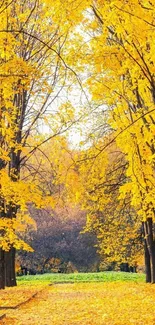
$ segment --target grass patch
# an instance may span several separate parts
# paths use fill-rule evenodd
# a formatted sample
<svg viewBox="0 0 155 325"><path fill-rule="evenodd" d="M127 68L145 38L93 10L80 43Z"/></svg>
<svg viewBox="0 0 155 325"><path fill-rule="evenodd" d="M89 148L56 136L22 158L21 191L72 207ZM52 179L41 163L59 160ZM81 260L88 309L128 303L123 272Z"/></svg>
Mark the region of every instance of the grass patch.
<svg viewBox="0 0 155 325"><path fill-rule="evenodd" d="M24 285L24 284L28 285L39 284L60 283L65 282L65 283L70 282L109 282L122 281L131 282L129 281L138 282L145 282L145 275L143 274L120 272L106 271L108 272L90 273L83 273L63 274L52 274L34 275L30 275L19 277L17 277L17 281L19 285Z"/></svg>

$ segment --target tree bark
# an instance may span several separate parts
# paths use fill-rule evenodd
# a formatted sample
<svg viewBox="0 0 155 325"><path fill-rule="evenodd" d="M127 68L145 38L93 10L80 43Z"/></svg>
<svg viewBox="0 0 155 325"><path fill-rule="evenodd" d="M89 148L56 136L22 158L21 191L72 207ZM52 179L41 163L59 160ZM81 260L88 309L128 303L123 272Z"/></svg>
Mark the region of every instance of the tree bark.
<svg viewBox="0 0 155 325"><path fill-rule="evenodd" d="M5 252L0 246L0 289L4 289L5 287ZM5 217L4 210L4 201L1 197L0 199L0 210L1 210L0 214L0 218L4 218ZM4 231L0 231L0 234L3 238ZM0 187L1 189L1 184Z"/></svg>
<svg viewBox="0 0 155 325"><path fill-rule="evenodd" d="M146 241L145 239L144 245L144 249L145 265L146 281L147 283L151 283L151 270L150 257L146 242Z"/></svg>
<svg viewBox="0 0 155 325"><path fill-rule="evenodd" d="M150 256L151 272L151 283L155 283L155 244L153 236L153 225L152 218L148 218L147 222L148 226L148 243L149 247L148 248Z"/></svg>
<svg viewBox="0 0 155 325"><path fill-rule="evenodd" d="M8 287L12 287L17 285L16 281L15 266L15 248L13 247L12 246L8 252L5 252L5 285Z"/></svg>
<svg viewBox="0 0 155 325"><path fill-rule="evenodd" d="M148 282L155 283L155 243L153 233L153 223L152 218L149 218L143 223L144 227L144 240L146 241L145 246L146 246L145 251L145 258L147 269L148 275L147 273L148 281ZM151 275L151 282L150 279L150 273Z"/></svg>
<svg viewBox="0 0 155 325"><path fill-rule="evenodd" d="M144 222L146 223L142 222L142 228L144 239L144 253L145 269L146 279L146 283L151 283L151 269L150 256L149 251L147 246L146 235L147 226L146 222Z"/></svg>
<svg viewBox="0 0 155 325"><path fill-rule="evenodd" d="M1 247L0 249L0 289L4 289L5 287L5 265L4 252Z"/></svg>

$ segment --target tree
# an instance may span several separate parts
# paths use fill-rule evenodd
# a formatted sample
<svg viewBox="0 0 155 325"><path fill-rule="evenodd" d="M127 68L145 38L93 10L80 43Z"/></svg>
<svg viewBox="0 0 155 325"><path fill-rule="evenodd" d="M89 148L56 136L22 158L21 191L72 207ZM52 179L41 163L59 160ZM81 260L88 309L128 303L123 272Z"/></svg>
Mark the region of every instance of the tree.
<svg viewBox="0 0 155 325"><path fill-rule="evenodd" d="M22 168L35 151L41 144L46 142L51 138L66 131L74 122L73 112L69 103L67 104L70 108L66 114L64 107L57 108L53 103L64 86L69 68L62 57L62 53L68 54L66 45L68 36L72 28L70 21L66 19L65 8L64 9L64 16L61 15L60 8L61 3L57 2L51 6L45 1L20 1L17 3L15 0L2 2L0 10L0 33L1 37L0 46L2 50L0 60L0 96L1 100L0 111L0 137L1 143L0 150L1 156L0 173L1 181L1 239L0 266L1 273L0 278L0 289L6 285L11 286L16 284L14 268L15 256L15 248L19 248L19 242L15 235L17 215L20 208L20 215L21 221L26 220L25 215L26 207L30 197L26 194L29 188L33 202L38 206L42 206L44 200L37 184L29 184L20 178ZM49 130L48 134L40 135L40 130L45 127ZM19 187L22 187L22 198L19 192ZM14 236L17 240L13 240L11 236L12 232ZM29 144L29 137L34 140ZM9 188L13 191L11 195ZM7 274L6 280L4 272Z"/></svg>
<svg viewBox="0 0 155 325"><path fill-rule="evenodd" d="M53 262L65 263L72 262L78 270L86 270L93 268L98 262L98 257L96 254L96 248L94 247L96 240L94 235L88 234L80 234L85 224L86 217L85 212L80 210L75 203L75 206L71 205L67 198L68 193L67 189L68 178L72 180L72 185L75 186L76 174L74 163L74 153L69 147L66 139L62 136L59 136L42 145L29 160L21 174L21 178L26 179L32 182L37 182L42 193L52 195L51 202L46 208L37 210L29 203L29 211L32 217L36 222L37 226L37 232L30 228L27 234L25 234L23 239L33 247L34 251L33 253L20 253L22 265L42 272L52 269Z"/></svg>
<svg viewBox="0 0 155 325"><path fill-rule="evenodd" d="M117 263L118 267L122 263L128 263L135 266L142 254L142 227L136 211L131 204L132 197L129 195L121 200L120 187L128 181L126 174L126 170L128 166L128 162L126 161L124 156L115 144L105 152L97 156L99 148L105 143L105 139L100 140L97 145L79 153L78 163L78 175L80 186L76 186L76 191L75 195L82 207L87 213L87 221L85 231L91 232L97 236L97 245L101 260L111 263ZM72 192L75 191L71 189Z"/></svg>
<svg viewBox="0 0 155 325"><path fill-rule="evenodd" d="M155 283L155 250L153 224L154 220L154 190L155 186L154 179L154 130L155 112L154 108L155 100L154 75L154 46L153 40L155 31L154 18L154 5L148 1L121 1L117 0L112 2L108 1L96 1L91 4L92 12L87 17L86 31L90 36L90 40L87 52L87 62L89 61L87 68L89 69L88 88L92 95L92 99L96 102L107 107L107 115L109 112L109 124L115 131L113 134L113 140L99 148L100 153L105 150L107 146L116 141L117 145L125 155L128 165L126 170L127 182L120 187L121 199L125 199L129 194L132 197L131 204L138 215L143 224L144 236L146 246L148 266L147 267L147 280ZM84 53L84 61L86 56L86 50Z"/></svg>

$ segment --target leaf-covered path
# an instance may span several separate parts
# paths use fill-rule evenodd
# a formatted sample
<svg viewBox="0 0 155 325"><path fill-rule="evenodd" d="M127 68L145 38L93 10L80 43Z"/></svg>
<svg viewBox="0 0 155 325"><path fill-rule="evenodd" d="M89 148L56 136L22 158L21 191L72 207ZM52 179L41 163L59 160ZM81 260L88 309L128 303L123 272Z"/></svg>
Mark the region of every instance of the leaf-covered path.
<svg viewBox="0 0 155 325"><path fill-rule="evenodd" d="M81 325L134 325L155 325L155 306L154 302L155 292L155 287L150 285L142 284L117 282L115 283L87 283L65 284L58 284L47 287L29 302L15 310L6 311L7 317L0 324L9 325Z"/></svg>

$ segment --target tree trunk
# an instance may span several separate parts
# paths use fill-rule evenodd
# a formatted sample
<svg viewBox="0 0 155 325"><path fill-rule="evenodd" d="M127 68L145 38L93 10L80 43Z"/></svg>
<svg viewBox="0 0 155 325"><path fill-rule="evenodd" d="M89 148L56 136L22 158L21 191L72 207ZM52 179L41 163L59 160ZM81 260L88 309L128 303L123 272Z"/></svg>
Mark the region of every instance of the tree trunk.
<svg viewBox="0 0 155 325"><path fill-rule="evenodd" d="M146 281L147 283L151 283L151 268L150 257L146 242L146 241L145 239L144 246L144 252L145 256L144 254L145 260L145 265Z"/></svg>
<svg viewBox="0 0 155 325"><path fill-rule="evenodd" d="M152 257L152 281L150 282L155 283L155 241L153 241Z"/></svg>
<svg viewBox="0 0 155 325"><path fill-rule="evenodd" d="M5 252L5 285L8 287L12 287L17 285L16 281L15 266L15 248L13 247L7 252Z"/></svg>
<svg viewBox="0 0 155 325"><path fill-rule="evenodd" d="M146 242L146 247L145 251L146 259L148 270L148 280L150 280L150 278L149 271L151 274L151 281L148 282L155 283L155 242L153 236L153 223L152 218L148 218L146 222L143 223L144 227L144 239ZM150 272L149 270L150 267ZM149 257L148 255L149 253Z"/></svg>
<svg viewBox="0 0 155 325"><path fill-rule="evenodd" d="M5 261L4 256L4 252L0 247L0 289L4 289L5 287Z"/></svg>
<svg viewBox="0 0 155 325"><path fill-rule="evenodd" d="M155 283L155 246L153 236L153 225L152 218L148 218L147 222L148 230L148 240L147 244L149 252L150 257L151 271L151 283Z"/></svg>
<svg viewBox="0 0 155 325"><path fill-rule="evenodd" d="M146 235L147 237L147 224L146 222L142 222L142 228L144 239L144 253L145 269L146 279L146 283L151 283L151 269L150 256L147 244Z"/></svg>
<svg viewBox="0 0 155 325"><path fill-rule="evenodd" d="M1 247L0 250L0 289L4 289L5 287L5 253L3 249ZM1 196L0 199L0 218L4 218L5 217L4 210L4 200ZM2 236L3 238L4 231L1 230L0 232L0 236ZM1 189L1 185L0 183L0 187Z"/></svg>

